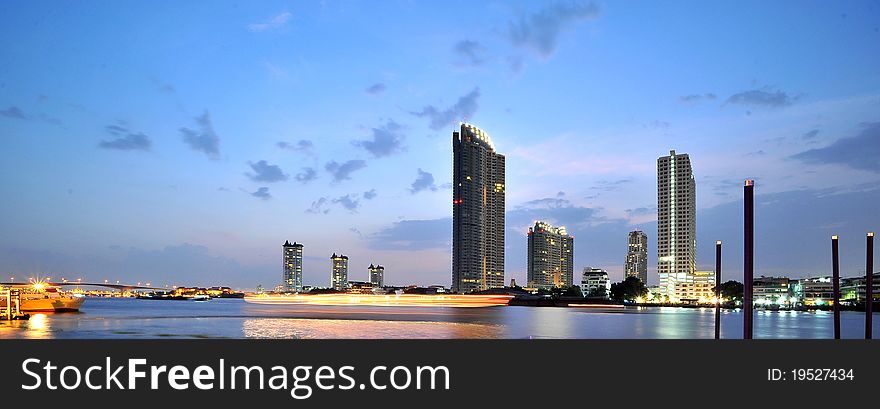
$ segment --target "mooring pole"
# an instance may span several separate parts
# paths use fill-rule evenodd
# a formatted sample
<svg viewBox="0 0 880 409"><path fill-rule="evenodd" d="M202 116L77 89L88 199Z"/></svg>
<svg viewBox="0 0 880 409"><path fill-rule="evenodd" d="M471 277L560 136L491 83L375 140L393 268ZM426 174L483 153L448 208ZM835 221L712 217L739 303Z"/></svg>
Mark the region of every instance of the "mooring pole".
<svg viewBox="0 0 880 409"><path fill-rule="evenodd" d="M873 299L873 244L874 232L868 232L866 239L867 243L866 250L866 303L865 308L866 312L865 323L865 339L872 339L872 329Z"/></svg>
<svg viewBox="0 0 880 409"><path fill-rule="evenodd" d="M833 265L832 276L832 301L834 334L834 339L840 339L840 310L839 301L840 297L839 280L839 260L838 239L838 235L832 235L832 261Z"/></svg>
<svg viewBox="0 0 880 409"><path fill-rule="evenodd" d="M718 240L716 243L716 259L715 282L715 335L715 339L720 339L720 316L721 294L720 286L721 284L721 263L722 241Z"/></svg>
<svg viewBox="0 0 880 409"><path fill-rule="evenodd" d="M753 265L754 259L753 255L754 243L754 180L746 180L744 188L744 281L743 320L743 339L752 339L753 333L753 273Z"/></svg>

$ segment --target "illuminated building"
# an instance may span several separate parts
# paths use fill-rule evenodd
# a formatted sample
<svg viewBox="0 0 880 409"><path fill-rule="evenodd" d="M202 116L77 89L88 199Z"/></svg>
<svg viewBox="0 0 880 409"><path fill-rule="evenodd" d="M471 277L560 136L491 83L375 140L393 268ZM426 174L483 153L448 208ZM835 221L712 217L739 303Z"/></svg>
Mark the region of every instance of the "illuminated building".
<svg viewBox="0 0 880 409"><path fill-rule="evenodd" d="M505 157L495 152L493 142L486 132L470 124L462 123L459 130L452 133L453 151L453 199L452 292L465 293L504 286L505 185Z"/></svg>
<svg viewBox="0 0 880 409"><path fill-rule="evenodd" d="M866 302L866 295L867 281L865 276L861 276L857 277L841 278L841 301L851 305L862 304ZM873 275L873 297L875 302L880 301L880 272L875 272Z"/></svg>
<svg viewBox="0 0 880 409"><path fill-rule="evenodd" d="M757 305L769 306L773 305L784 306L790 306L791 300L793 294L790 287L790 280L786 277L768 277L762 276L753 280L753 302Z"/></svg>
<svg viewBox="0 0 880 409"><path fill-rule="evenodd" d="M607 271L600 269L588 267L585 267L582 274L582 278L580 287L584 296L591 297L597 297L608 298L610 295L610 291L611 285Z"/></svg>
<svg viewBox="0 0 880 409"><path fill-rule="evenodd" d="M625 277L633 276L639 278L643 283L647 285L647 273L648 239L646 233L636 230L628 233L628 249L625 262Z"/></svg>
<svg viewBox="0 0 880 409"><path fill-rule="evenodd" d="M379 288L384 287L384 267L380 265L373 266L372 262L368 268L369 278L370 283L374 286Z"/></svg>
<svg viewBox="0 0 880 409"><path fill-rule="evenodd" d="M791 284L792 291L795 299L798 306L804 306L808 307L819 306L828 306L833 305L833 288L832 281L830 276L819 277L805 278L794 280Z"/></svg>
<svg viewBox="0 0 880 409"><path fill-rule="evenodd" d="M355 294L373 294L376 287L372 282L354 281L348 281L348 292Z"/></svg>
<svg viewBox="0 0 880 409"><path fill-rule="evenodd" d="M685 275L683 280L677 280L670 284L666 289L667 293L671 289L670 299L674 302L689 303L710 303L715 296L714 290L715 284L715 271L695 271L694 273Z"/></svg>
<svg viewBox="0 0 880 409"><path fill-rule="evenodd" d="M332 268L330 278L330 287L338 291L347 291L349 285L348 278L348 257L344 255L334 253L331 257L331 262Z"/></svg>
<svg viewBox="0 0 880 409"><path fill-rule="evenodd" d="M688 154L676 154L674 150L669 155L658 158L657 163L658 232L657 237L659 284L671 302L678 302L676 291L687 290L691 286L677 286L678 282L685 284L695 282L696 264L696 251L695 182Z"/></svg>
<svg viewBox="0 0 880 409"><path fill-rule="evenodd" d="M283 267L282 292L302 292L302 277L303 245L295 242L292 244L287 241L282 245L283 255Z"/></svg>
<svg viewBox="0 0 880 409"><path fill-rule="evenodd" d="M574 237L567 234L564 226L558 227L537 220L534 227L530 227L527 235L528 243L527 286L533 288L568 287L573 285L573 243Z"/></svg>

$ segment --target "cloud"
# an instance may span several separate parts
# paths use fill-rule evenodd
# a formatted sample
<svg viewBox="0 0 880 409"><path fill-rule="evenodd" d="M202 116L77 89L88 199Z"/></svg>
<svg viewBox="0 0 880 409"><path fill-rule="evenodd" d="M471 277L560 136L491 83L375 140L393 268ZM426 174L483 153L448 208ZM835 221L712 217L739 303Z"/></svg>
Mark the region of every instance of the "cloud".
<svg viewBox="0 0 880 409"><path fill-rule="evenodd" d="M597 215L597 209L575 205L570 200L558 197L537 199L524 203L507 212L508 226L516 230L529 226L536 220L541 220L556 225L566 225L570 227L580 225L586 225L602 221Z"/></svg>
<svg viewBox="0 0 880 409"><path fill-rule="evenodd" d="M818 134L820 132L817 128L807 132L802 135L802 139L807 140L811 140L815 138Z"/></svg>
<svg viewBox="0 0 880 409"><path fill-rule="evenodd" d="M630 183L635 180L632 178L625 178L623 179L614 180L610 181L606 180L601 180L597 181L595 185L590 188L591 190L595 190L607 192L615 191L619 190L622 186Z"/></svg>
<svg viewBox="0 0 880 409"><path fill-rule="evenodd" d="M26 119L26 115L24 113L19 107L15 106L11 106L1 111L0 110L0 115L8 118L21 119Z"/></svg>
<svg viewBox="0 0 880 409"><path fill-rule="evenodd" d="M524 60L521 56L507 56L506 61L508 67L513 73L517 73L521 72L525 65Z"/></svg>
<svg viewBox="0 0 880 409"><path fill-rule="evenodd" d="M367 236L368 240L368 247L372 250L400 250L409 251L433 249L447 249L451 246L452 223L451 217L423 220L401 220L373 234Z"/></svg>
<svg viewBox="0 0 880 409"><path fill-rule="evenodd" d="M361 160L350 160L340 164L335 161L328 162L325 166L325 170L331 173L335 182L339 182L344 180L348 180L351 178L351 174L356 171L364 168L367 166L365 161Z"/></svg>
<svg viewBox="0 0 880 409"><path fill-rule="evenodd" d="M453 51L456 56L456 64L466 66L477 66L482 65L485 61L485 56L486 48L477 41L469 40L463 40L456 43L453 47Z"/></svg>
<svg viewBox="0 0 880 409"><path fill-rule="evenodd" d="M179 129L182 135L183 141L193 150L204 153L211 159L219 159L219 138L214 130L209 112L205 111L203 115L194 118L198 126L198 130L183 127Z"/></svg>
<svg viewBox="0 0 880 409"><path fill-rule="evenodd" d="M387 88L387 86L383 83L377 83L372 85L365 89L365 92L370 95L378 95L385 92Z"/></svg>
<svg viewBox="0 0 880 409"><path fill-rule="evenodd" d="M557 3L549 5L534 14L520 17L519 20L510 22L509 33L512 43L517 46L531 49L542 57L548 57L554 53L557 47L559 34L566 28L574 23L597 17L599 13L599 9L593 2L587 3L575 1L567 3Z"/></svg>
<svg viewBox="0 0 880 409"><path fill-rule="evenodd" d="M362 147L377 158L391 155L400 152L404 150L403 143L404 136L402 133L402 126L390 119L386 124L376 128L372 128L372 139L353 141L352 143L356 146Z"/></svg>
<svg viewBox="0 0 880 409"><path fill-rule="evenodd" d="M476 87L469 93L459 98L455 104L447 109L441 110L432 105L425 106L420 112L410 112L417 117L427 117L430 121L429 127L434 130L440 130L460 120L466 121L473 117L479 107L477 101L480 95L479 87Z"/></svg>
<svg viewBox="0 0 880 409"><path fill-rule="evenodd" d="M314 145L312 141L303 139L292 144L285 141L280 141L276 143L277 147L284 150L289 150L306 154L310 154L313 153Z"/></svg>
<svg viewBox="0 0 880 409"><path fill-rule="evenodd" d="M261 23L257 23L249 24L247 27L248 30L254 32L259 32L271 30L276 29L283 27L288 23L292 13L287 12L283 12L273 17L266 21Z"/></svg>
<svg viewBox="0 0 880 409"><path fill-rule="evenodd" d="M374 199L377 195L376 189L372 189L368 191L365 191L363 194L363 198L366 200L370 200Z"/></svg>
<svg viewBox="0 0 880 409"><path fill-rule="evenodd" d="M260 187L254 192L250 193L251 196L259 198L263 200L268 200L272 198L271 194L269 192L269 188L267 187Z"/></svg>
<svg viewBox="0 0 880 409"><path fill-rule="evenodd" d="M328 198L322 197L312 202L311 206L306 210L307 213L320 214L325 214L329 213L329 209L323 208L328 202Z"/></svg>
<svg viewBox="0 0 880 409"><path fill-rule="evenodd" d="M411 185L410 192L414 194L425 190L436 191L439 189L435 184L433 174L426 172L419 168L417 171L418 172L417 177Z"/></svg>
<svg viewBox="0 0 880 409"><path fill-rule="evenodd" d="M311 167L302 167L302 172L295 175L296 180L302 183L307 183L316 179L317 177L317 173L315 169Z"/></svg>
<svg viewBox="0 0 880 409"><path fill-rule="evenodd" d="M255 163L249 162L249 164L254 173L245 173L245 175L254 181L271 183L276 182L288 180L288 175L284 173L278 165L270 165L266 160L261 160Z"/></svg>
<svg viewBox="0 0 880 409"><path fill-rule="evenodd" d="M152 144L150 139L146 134L138 132L134 133L127 128L123 122L106 126L105 131L116 138L108 140L103 140L99 142L98 147L106 149L125 150L132 150L149 151Z"/></svg>
<svg viewBox="0 0 880 409"><path fill-rule="evenodd" d="M660 120L653 120L645 125L645 127L664 130L669 128L671 125L669 122Z"/></svg>
<svg viewBox="0 0 880 409"><path fill-rule="evenodd" d="M791 105L801 97L799 96L792 96L785 92L780 90L775 90L769 87L762 87L764 88L744 91L730 96L726 101L727 104L736 104L748 106L762 107L783 107Z"/></svg>
<svg viewBox="0 0 880 409"><path fill-rule="evenodd" d="M794 155L791 157L808 164L825 164L830 163L848 166L854 169L876 172L880 172L880 122L861 124L861 130L856 136L843 138L837 140L827 147L808 150Z"/></svg>
<svg viewBox="0 0 880 409"><path fill-rule="evenodd" d="M693 94L681 96L680 95L679 100L683 102L688 103L698 102L704 100L714 100L718 97L713 93L705 93L703 94Z"/></svg>
<svg viewBox="0 0 880 409"><path fill-rule="evenodd" d="M331 200L335 204L339 204L347 210L352 213L356 213L360 205L360 201L354 196L350 194L345 195Z"/></svg>

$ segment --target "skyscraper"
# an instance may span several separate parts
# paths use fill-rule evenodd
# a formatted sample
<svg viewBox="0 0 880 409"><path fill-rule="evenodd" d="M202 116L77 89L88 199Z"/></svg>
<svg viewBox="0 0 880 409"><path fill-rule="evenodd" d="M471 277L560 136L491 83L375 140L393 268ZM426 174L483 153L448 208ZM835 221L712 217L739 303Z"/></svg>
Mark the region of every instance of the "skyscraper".
<svg viewBox="0 0 880 409"><path fill-rule="evenodd" d="M636 230L630 232L628 236L628 249L625 262L625 277L633 276L639 278L647 286L647 268L648 240L647 236L643 231Z"/></svg>
<svg viewBox="0 0 880 409"><path fill-rule="evenodd" d="M283 255L283 272L282 281L283 291L288 292L302 292L302 267L303 245L295 242L292 244L287 241L282 245Z"/></svg>
<svg viewBox="0 0 880 409"><path fill-rule="evenodd" d="M658 259L658 272L662 295L668 297L671 302L680 302L675 295L676 284L693 282L696 271L696 251L695 182L688 154L676 154L673 149L668 156L659 157L657 162L658 188L658 232L657 237Z"/></svg>
<svg viewBox="0 0 880 409"><path fill-rule="evenodd" d="M470 124L461 123L459 131L454 131L452 135L454 157L453 170L453 219L452 292L463 293L504 286L505 171L505 157L495 152L493 142L486 132Z"/></svg>
<svg viewBox="0 0 880 409"><path fill-rule="evenodd" d="M374 287L380 287L378 288L384 287L384 267L380 265L373 266L372 262L368 268L369 275L369 279L370 283L372 283Z"/></svg>
<svg viewBox="0 0 880 409"><path fill-rule="evenodd" d="M567 234L564 226L558 228L541 221L536 221L535 226L528 229L528 263L527 278L529 287L543 288L560 287L568 287L573 285L573 243L574 237Z"/></svg>
<svg viewBox="0 0 880 409"><path fill-rule="evenodd" d="M349 285L348 280L348 257L342 254L338 255L334 252L331 258L331 262L332 268L330 278L330 287L338 291L347 291Z"/></svg>

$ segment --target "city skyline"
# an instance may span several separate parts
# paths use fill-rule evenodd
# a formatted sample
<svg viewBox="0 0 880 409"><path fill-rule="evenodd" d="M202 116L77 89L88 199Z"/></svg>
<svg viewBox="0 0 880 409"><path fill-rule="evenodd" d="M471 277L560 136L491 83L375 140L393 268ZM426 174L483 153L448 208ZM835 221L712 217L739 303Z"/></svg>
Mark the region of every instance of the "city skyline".
<svg viewBox="0 0 880 409"><path fill-rule="evenodd" d="M506 160L505 281L526 282L526 231L537 219L564 226L578 239L575 269L588 265L607 270L613 282L623 279L626 236L630 230L657 232L654 160L671 149L691 154L697 183L697 271L713 270L712 243L725 241L724 279L742 279L741 186L744 179L756 179L755 275L802 277L829 273L828 237L840 235L842 277L863 273L861 238L880 224L876 203L880 202L880 98L878 8L876 2L740 2L645 4L618 2L466 2L447 4L407 4L381 11L364 2L293 3L148 5L123 2L89 6L89 14L70 4L14 3L0 19L0 59L16 62L0 68L0 186L3 236L0 240L0 270L10 276L44 275L191 285L228 285L246 289L278 282L278 238L295 237L308 246L302 261L305 284L327 283L327 255L341 249L360 265L379 259L389 268L388 285L450 284L452 149L447 138L462 120L490 130ZM648 284L656 284L656 252L648 251ZM473 28L466 33L449 30L449 20Z"/></svg>

